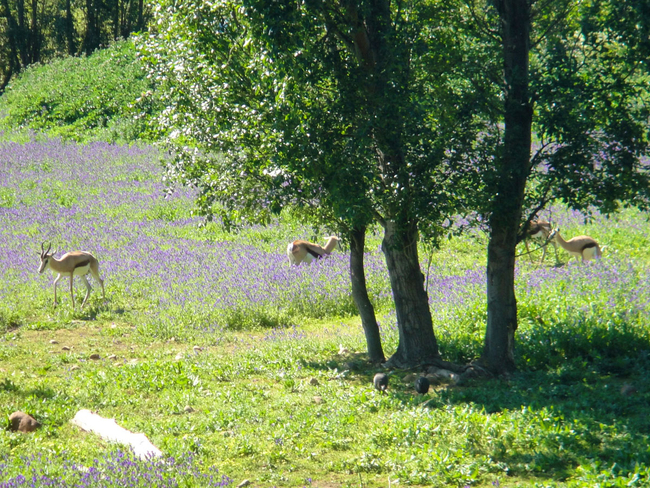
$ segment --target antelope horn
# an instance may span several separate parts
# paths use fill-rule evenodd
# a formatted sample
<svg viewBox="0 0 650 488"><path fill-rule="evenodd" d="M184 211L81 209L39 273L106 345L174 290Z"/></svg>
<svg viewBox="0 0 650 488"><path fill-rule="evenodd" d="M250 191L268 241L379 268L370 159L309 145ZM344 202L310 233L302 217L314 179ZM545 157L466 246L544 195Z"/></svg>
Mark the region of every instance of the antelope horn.
<svg viewBox="0 0 650 488"><path fill-rule="evenodd" d="M47 250L47 252L44 248L44 241L41 245L41 257L45 257L47 255L51 248L51 242L50 244Z"/></svg>
<svg viewBox="0 0 650 488"><path fill-rule="evenodd" d="M41 257L43 257L47 256L51 248L51 242L49 245L47 250L44 250L44 243L42 243L41 246ZM52 254L54 254L53 252Z"/></svg>

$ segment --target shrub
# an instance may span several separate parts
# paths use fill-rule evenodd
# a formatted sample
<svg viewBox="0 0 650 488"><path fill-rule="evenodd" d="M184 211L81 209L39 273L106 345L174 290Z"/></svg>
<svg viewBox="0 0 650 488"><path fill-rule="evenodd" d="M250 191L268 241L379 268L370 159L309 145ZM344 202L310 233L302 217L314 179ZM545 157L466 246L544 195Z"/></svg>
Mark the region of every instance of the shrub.
<svg viewBox="0 0 650 488"><path fill-rule="evenodd" d="M44 65L35 65L24 71L10 84L0 100L0 113L4 115L0 120L0 129L27 129L47 131L51 135L79 141L100 140L129 142L139 138L147 138L147 121L155 109L141 101L143 95L152 88L151 82L146 78L136 57L133 42L121 41L106 49L97 51L90 56L60 58Z"/></svg>

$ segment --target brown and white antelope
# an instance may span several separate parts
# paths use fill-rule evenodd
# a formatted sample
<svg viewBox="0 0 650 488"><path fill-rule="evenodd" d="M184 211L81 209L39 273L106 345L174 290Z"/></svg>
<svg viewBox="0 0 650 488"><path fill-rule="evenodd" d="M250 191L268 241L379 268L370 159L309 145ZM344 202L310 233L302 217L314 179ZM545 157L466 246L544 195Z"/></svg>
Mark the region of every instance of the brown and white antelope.
<svg viewBox="0 0 650 488"><path fill-rule="evenodd" d="M57 284L62 276L70 276L70 290L73 309L76 308L75 303L73 289L73 280L74 276L81 276L84 283L87 289L86 295L82 303L82 309L90 295L91 287L86 276L89 272L101 285L103 299L105 300L104 284L99 274L99 261L91 254L84 251L74 251L64 254L60 259L56 259L54 255L56 251L50 253L51 243L46 251L44 250L44 242L41 246L39 274L41 274L48 268L58 275L54 281L54 307L57 303Z"/></svg>
<svg viewBox="0 0 650 488"><path fill-rule="evenodd" d="M304 240L296 240L288 244L287 250L287 254L290 264L298 265L303 262L310 263L315 259L319 259L328 255L339 246L339 238L335 236L330 236L327 241L324 247Z"/></svg>
<svg viewBox="0 0 650 488"><path fill-rule="evenodd" d="M596 240L588 236L583 235L572 238L567 241L560 234L560 229L556 228L550 233L549 240L556 242L572 256L576 258L576 259L581 258L582 262L588 261L592 259L599 259L602 255L601 249Z"/></svg>
<svg viewBox="0 0 650 488"><path fill-rule="evenodd" d="M549 240L549 237L552 231L552 226L549 222L541 220L535 220L530 222L526 235L525 246L532 263L533 259L528 244L528 238L531 238L544 241L543 252L540 263L544 262L547 249L546 244ZM556 241L550 241L553 246L555 251L556 263L558 262L557 245Z"/></svg>

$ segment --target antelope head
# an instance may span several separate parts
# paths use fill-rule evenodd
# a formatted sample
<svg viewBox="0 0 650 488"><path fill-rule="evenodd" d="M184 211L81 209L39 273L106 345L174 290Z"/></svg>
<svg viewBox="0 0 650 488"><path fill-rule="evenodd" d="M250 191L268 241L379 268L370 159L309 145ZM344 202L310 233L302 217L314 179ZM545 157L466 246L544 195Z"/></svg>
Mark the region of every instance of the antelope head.
<svg viewBox="0 0 650 488"><path fill-rule="evenodd" d="M42 243L41 246L40 261L41 259L39 270L39 274L42 274L48 266L50 260L57 251L50 252L51 248L51 242L49 245L47 250L44 249L44 243Z"/></svg>

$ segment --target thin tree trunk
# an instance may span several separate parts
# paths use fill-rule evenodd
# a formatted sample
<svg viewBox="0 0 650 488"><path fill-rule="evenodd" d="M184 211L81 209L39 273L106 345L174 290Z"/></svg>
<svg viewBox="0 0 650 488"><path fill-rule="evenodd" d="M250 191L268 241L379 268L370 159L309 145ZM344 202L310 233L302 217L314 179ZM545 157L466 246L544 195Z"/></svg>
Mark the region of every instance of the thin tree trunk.
<svg viewBox="0 0 650 488"><path fill-rule="evenodd" d="M113 4L113 40L117 40L120 36L120 0L114 0Z"/></svg>
<svg viewBox="0 0 650 488"><path fill-rule="evenodd" d="M6 20L7 20L7 35L10 52L9 67L9 72L12 74L20 72L22 68L19 44L20 32L20 28L9 7L8 0L0 0L2 4ZM11 75L5 80L8 82Z"/></svg>
<svg viewBox="0 0 650 488"><path fill-rule="evenodd" d="M383 363L385 360L379 329L376 319L374 308L369 298L367 290L364 268L364 256L366 227L352 229L350 236L351 251L350 258L350 273L353 299L359 311L366 340L369 358L372 363Z"/></svg>
<svg viewBox="0 0 650 488"><path fill-rule="evenodd" d="M75 55L76 53L75 35L74 28L74 23L71 10L71 0L66 0L65 8L66 12L65 29L66 36L67 42L67 49L69 55Z"/></svg>
<svg viewBox="0 0 650 488"><path fill-rule="evenodd" d="M487 282L488 310L488 320L482 361L489 370L497 374L510 372L515 369L514 348L517 325L517 307L514 286L515 251L522 210L524 190L530 167L532 107L528 94L530 13L527 0L501 0L498 4L502 24L504 57L505 95L505 126L503 155L499 165L499 180L495 194L493 211L490 220L490 239L488 247Z"/></svg>
<svg viewBox="0 0 650 488"><path fill-rule="evenodd" d="M132 5L131 0L127 0L125 3L123 0L120 16L120 34L122 38L127 38L130 34L132 30L133 25L132 12Z"/></svg>
<svg viewBox="0 0 650 488"><path fill-rule="evenodd" d="M385 365L391 367L408 368L430 364L438 364L441 360L436 339L433 330L432 320L418 258L417 244L418 236L416 224L409 224L406 228L393 221L387 221L385 227L385 233L382 245L388 268L395 305L399 332L399 342L398 349Z"/></svg>
<svg viewBox="0 0 650 488"><path fill-rule="evenodd" d="M29 63L28 46L28 30L25 23L25 9L24 0L16 0L17 20L17 25L15 31L15 40L20 58L20 65L21 69L25 68ZM7 11L9 11L7 6Z"/></svg>
<svg viewBox="0 0 650 488"><path fill-rule="evenodd" d="M38 0L32 0L31 22L29 36L29 50L30 64L40 61L41 39L38 23Z"/></svg>
<svg viewBox="0 0 650 488"><path fill-rule="evenodd" d="M10 62L5 73L3 77L0 81L0 95L2 95L3 94L6 87L9 83L13 74L13 72L12 63Z"/></svg>
<svg viewBox="0 0 650 488"><path fill-rule="evenodd" d="M95 10L95 2L92 0L86 0L86 30L83 43L83 50L86 55L91 55L99 46L99 36L96 19L97 13Z"/></svg>
<svg viewBox="0 0 650 488"><path fill-rule="evenodd" d="M144 1L142 0L138 0L137 26L136 28L140 33L144 28Z"/></svg>

